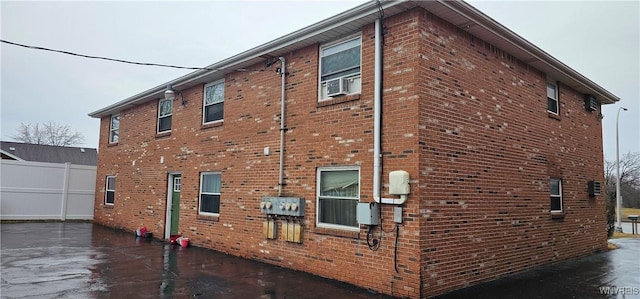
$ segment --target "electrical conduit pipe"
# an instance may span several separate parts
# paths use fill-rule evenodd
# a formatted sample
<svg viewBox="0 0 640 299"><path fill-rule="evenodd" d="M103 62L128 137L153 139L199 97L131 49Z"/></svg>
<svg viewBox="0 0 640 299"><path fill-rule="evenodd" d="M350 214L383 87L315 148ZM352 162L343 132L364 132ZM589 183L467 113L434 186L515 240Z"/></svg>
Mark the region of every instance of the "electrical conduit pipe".
<svg viewBox="0 0 640 299"><path fill-rule="evenodd" d="M400 195L400 199L394 198L383 198L380 196L381 184L381 162L382 156L380 151L381 147L381 116L382 110L381 106L382 94L382 43L382 29L381 20L379 17L375 22L375 41L374 64L374 139L373 192L373 197L375 202L380 203L401 205L408 199L406 194Z"/></svg>
<svg viewBox="0 0 640 299"><path fill-rule="evenodd" d="M278 196L281 197L283 192L283 188L284 182L283 183L284 171L284 141L286 128L285 123L285 101L286 67L286 62L285 58L281 56L279 59L281 62L281 76L282 80L281 85L281 109L280 132L280 142L279 165L279 173L278 192Z"/></svg>

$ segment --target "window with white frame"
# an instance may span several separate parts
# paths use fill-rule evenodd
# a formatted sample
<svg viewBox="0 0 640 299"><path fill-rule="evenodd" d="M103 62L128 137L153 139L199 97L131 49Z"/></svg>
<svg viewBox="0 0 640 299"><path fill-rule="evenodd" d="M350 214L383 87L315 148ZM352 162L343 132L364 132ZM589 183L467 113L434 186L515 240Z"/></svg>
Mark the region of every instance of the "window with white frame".
<svg viewBox="0 0 640 299"><path fill-rule="evenodd" d="M158 103L158 111L157 132L159 133L171 131L172 122L173 102L172 100L164 99L160 99Z"/></svg>
<svg viewBox="0 0 640 299"><path fill-rule="evenodd" d="M174 177L174 185L173 183L174 188L173 192L180 192L181 190L181 177Z"/></svg>
<svg viewBox="0 0 640 299"><path fill-rule="evenodd" d="M561 179L554 178L550 178L550 202L551 206L550 211L553 212L562 212L562 183Z"/></svg>
<svg viewBox="0 0 640 299"><path fill-rule="evenodd" d="M109 139L109 143L117 143L119 140L119 128L120 116L121 115L117 114L116 115L112 115L110 119L110 128Z"/></svg>
<svg viewBox="0 0 640 299"><path fill-rule="evenodd" d="M318 196L317 203L318 208L317 217L317 223L319 227L325 227L349 229L356 229L359 227L356 217L356 210L360 192L360 176L358 167L328 167L326 168L318 168L317 175L317 192Z"/></svg>
<svg viewBox="0 0 640 299"><path fill-rule="evenodd" d="M547 103L548 105L547 110L552 113L557 114L559 113L559 107L558 94L557 85L552 83L547 83Z"/></svg>
<svg viewBox="0 0 640 299"><path fill-rule="evenodd" d="M115 189L116 177L114 176L108 176L106 177L105 196L105 204L108 205L113 205L115 200Z"/></svg>
<svg viewBox="0 0 640 299"><path fill-rule="evenodd" d="M320 47L320 68L319 96L320 100L344 94L357 93L361 91L361 36L353 37Z"/></svg>
<svg viewBox="0 0 640 299"><path fill-rule="evenodd" d="M199 214L208 215L218 215L220 210L220 200L221 178L221 173L206 172L208 173L201 173L200 191L199 204Z"/></svg>
<svg viewBox="0 0 640 299"><path fill-rule="evenodd" d="M203 123L205 124L223 120L224 104L224 81L219 81L211 83L204 85L204 93L203 116Z"/></svg>

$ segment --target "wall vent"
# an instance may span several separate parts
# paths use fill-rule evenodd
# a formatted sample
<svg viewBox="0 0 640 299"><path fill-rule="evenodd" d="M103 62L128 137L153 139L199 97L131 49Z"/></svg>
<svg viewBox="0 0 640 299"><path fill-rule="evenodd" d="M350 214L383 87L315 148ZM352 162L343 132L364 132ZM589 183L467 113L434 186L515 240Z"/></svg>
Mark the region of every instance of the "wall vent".
<svg viewBox="0 0 640 299"><path fill-rule="evenodd" d="M598 107L598 102L594 95L587 94L584 99L585 103L585 107L587 111L591 112L592 111L597 111Z"/></svg>
<svg viewBox="0 0 640 299"><path fill-rule="evenodd" d="M597 195L601 195L601 183L596 181L589 181L588 184L588 192L590 197L593 197Z"/></svg>

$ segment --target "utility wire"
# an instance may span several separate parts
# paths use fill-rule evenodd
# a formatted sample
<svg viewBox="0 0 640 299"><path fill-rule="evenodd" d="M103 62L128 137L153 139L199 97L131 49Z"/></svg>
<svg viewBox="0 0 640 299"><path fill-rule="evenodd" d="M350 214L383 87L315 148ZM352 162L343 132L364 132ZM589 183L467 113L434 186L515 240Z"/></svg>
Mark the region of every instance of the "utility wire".
<svg viewBox="0 0 640 299"><path fill-rule="evenodd" d="M380 0L378 0L377 3L378 10L379 16L380 19L384 19L384 10L382 6L382 4Z"/></svg>
<svg viewBox="0 0 640 299"><path fill-rule="evenodd" d="M22 44L0 39L1 42L12 45L26 48L30 49L46 51L65 54L84 58L105 60L110 61L122 63L138 65L147 66L153 66L179 69L198 70L218 71L223 69L215 69L203 67L190 67L173 65L163 64L149 63L129 61L125 60L105 57L80 54L72 52L41 47ZM242 68L243 69L236 69L236 71L267 71L263 69L259 70L246 69Z"/></svg>

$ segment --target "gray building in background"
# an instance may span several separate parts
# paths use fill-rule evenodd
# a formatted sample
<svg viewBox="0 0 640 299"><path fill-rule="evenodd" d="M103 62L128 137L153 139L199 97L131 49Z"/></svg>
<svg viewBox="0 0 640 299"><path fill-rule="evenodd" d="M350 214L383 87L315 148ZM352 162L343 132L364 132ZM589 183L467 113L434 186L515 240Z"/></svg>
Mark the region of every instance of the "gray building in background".
<svg viewBox="0 0 640 299"><path fill-rule="evenodd" d="M92 220L94 202L97 152L94 148L66 147L1 141L0 153L0 220L65 220L69 219Z"/></svg>
<svg viewBox="0 0 640 299"><path fill-rule="evenodd" d="M1 159L25 161L55 163L64 163L68 162L72 164L81 165L88 165L95 166L97 162L97 151L95 148L73 147L54 146L48 145L33 144L14 142L0 141L0 151Z"/></svg>

